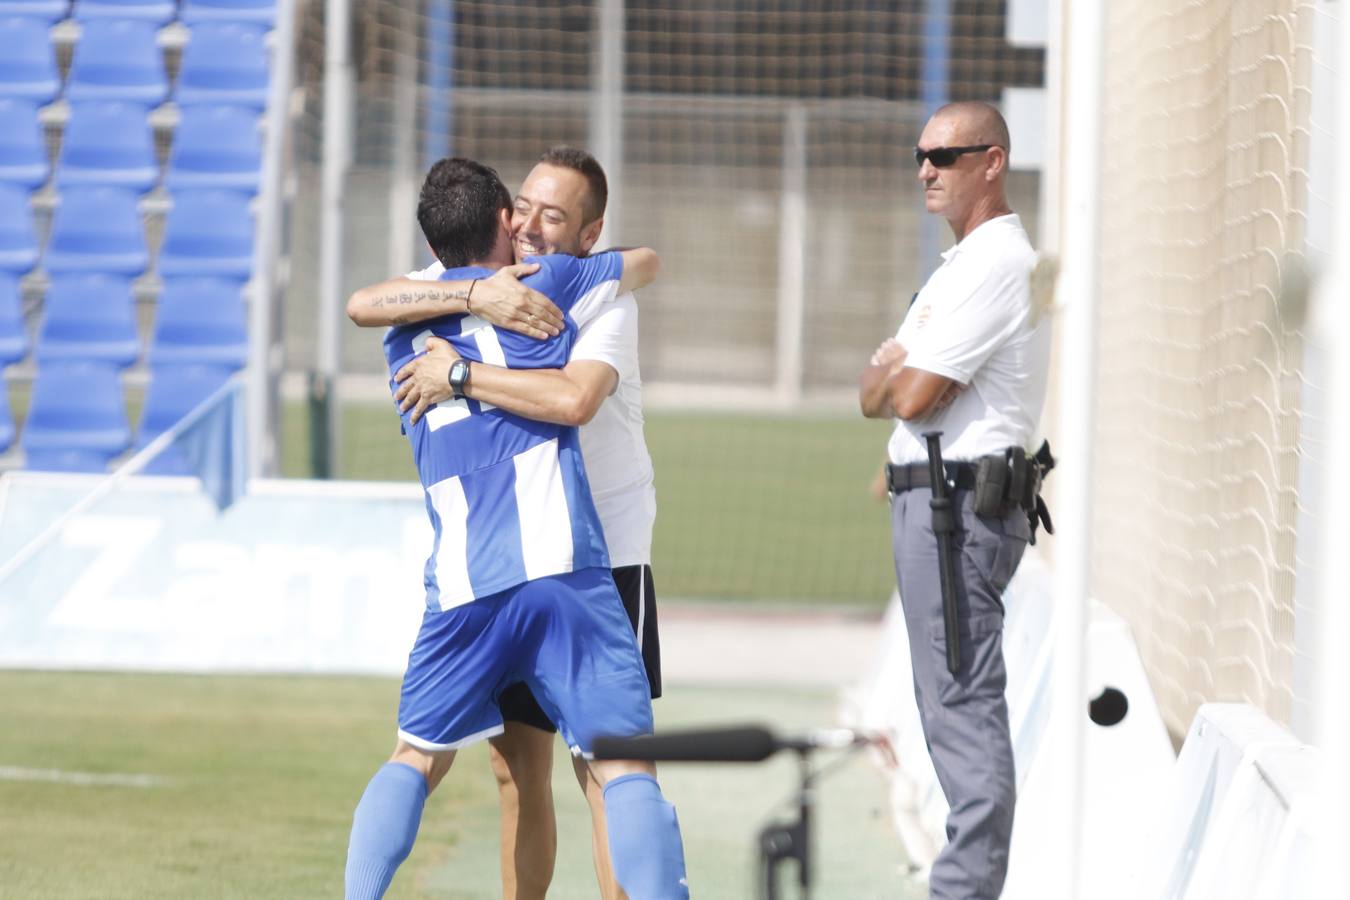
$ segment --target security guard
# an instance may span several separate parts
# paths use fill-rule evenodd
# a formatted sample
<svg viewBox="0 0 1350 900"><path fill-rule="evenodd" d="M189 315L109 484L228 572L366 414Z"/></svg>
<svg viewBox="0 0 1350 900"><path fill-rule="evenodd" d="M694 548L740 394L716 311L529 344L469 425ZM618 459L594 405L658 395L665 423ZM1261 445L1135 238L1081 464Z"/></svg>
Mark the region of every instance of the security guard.
<svg viewBox="0 0 1350 900"><path fill-rule="evenodd" d="M1050 345L1049 327L1033 307L1029 281L1036 257L1018 217L1009 209L1005 189L1010 140L1006 123L995 107L980 102L959 102L940 108L926 124L915 151L928 212L947 219L957 242L913 301L897 334L879 347L860 379L860 405L866 417L898 419L888 446L887 480L891 495L895 568L910 641L916 700L935 769L950 807L947 844L932 867L929 896L943 900L992 900L1001 894L1007 868L1015 798L1015 776L1005 696L1006 674L1002 653L1003 593L1023 554L1038 517L1038 479L1048 468L1048 457L1028 454L1044 405ZM926 435L936 432L946 482L934 496ZM946 618L940 554L949 556ZM943 527L939 506L950 496L949 530Z"/></svg>

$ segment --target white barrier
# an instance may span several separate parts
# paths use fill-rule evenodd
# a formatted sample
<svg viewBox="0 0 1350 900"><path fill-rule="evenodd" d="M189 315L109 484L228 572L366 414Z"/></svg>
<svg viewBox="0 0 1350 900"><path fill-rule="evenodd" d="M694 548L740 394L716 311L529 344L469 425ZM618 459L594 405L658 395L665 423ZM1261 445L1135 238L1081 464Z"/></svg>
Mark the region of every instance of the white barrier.
<svg viewBox="0 0 1350 900"><path fill-rule="evenodd" d="M0 667L198 671L268 671L401 673L425 606L421 572L433 538L418 485L253 481L248 495L220 514L194 479L132 478L89 510L70 519L52 541L0 585ZM0 479L0 561L7 559L106 477L11 472Z"/></svg>
<svg viewBox="0 0 1350 900"><path fill-rule="evenodd" d="M1249 705L1209 704L1198 711L1173 772L1166 781L1165 802L1158 811L1153 829L1143 835L1133 856L1142 863L1134 896L1174 900L1298 900L1325 896L1315 889L1313 810L1323 771L1319 752L1300 743L1291 733Z"/></svg>
<svg viewBox="0 0 1350 900"><path fill-rule="evenodd" d="M1155 826L1158 809L1163 805L1165 782L1175 765L1175 756L1127 624L1104 605L1093 603L1085 640L1087 697L1097 699L1096 715L1082 714L1084 761L1080 877L1085 897L1095 900L1136 900L1140 895L1128 889L1121 871L1140 862L1121 850ZM1051 695L1047 676L1036 691L1027 693L1023 712L1026 741L1021 748L1019 794L1004 900L1040 900L1046 896L1047 875L1063 864L1063 850L1054 839L1053 819L1061 814L1054 796L1055 756L1045 750L1066 738L1054 730L1059 719L1048 715Z"/></svg>
<svg viewBox="0 0 1350 900"><path fill-rule="evenodd" d="M1086 723L1087 787L1083 867L1096 898L1113 896L1121 882L1115 874L1121 847L1157 807L1163 783L1174 763L1173 753L1127 625L1107 608L1094 604L1087 636L1088 696L1096 697L1109 687L1119 692L1128 707L1123 719L1110 727ZM1043 897L1045 874L1056 864L1055 849L1045 840L1050 824L1053 776L1043 749L1058 739L1051 731L1052 600L1049 571L1037 554L1027 555L1005 596L1004 654L1008 673L1007 695L1019 794L1006 898ZM923 879L944 842L947 806L926 751L913 694L908 644L900 602L894 598L885 619L886 642L869 678L846 698L844 715L849 725L888 733L900 762L892 774L892 810L895 826L918 878Z"/></svg>

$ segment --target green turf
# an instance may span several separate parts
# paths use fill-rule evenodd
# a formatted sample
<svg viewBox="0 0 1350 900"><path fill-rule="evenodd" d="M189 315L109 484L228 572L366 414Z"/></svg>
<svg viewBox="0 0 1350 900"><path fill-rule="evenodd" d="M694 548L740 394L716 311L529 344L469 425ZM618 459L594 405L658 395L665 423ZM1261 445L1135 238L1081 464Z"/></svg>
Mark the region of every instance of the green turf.
<svg viewBox="0 0 1350 900"><path fill-rule="evenodd" d="M0 778L0 896L13 900L152 898L329 898L339 896L350 814L366 781L390 750L398 685L389 679L78 674L0 671L0 767L152 775L166 780L153 787L91 786ZM665 766L661 775L668 796L680 807L694 896L706 900L746 900L753 895L751 840L760 824L780 809L794 781L789 759L756 766ZM482 745L464 752L430 803L415 850L389 897L471 900L500 896L496 864L497 830L495 794ZM897 845L884 815L885 792L880 777L860 758L821 784L817 897L921 897L899 874ZM763 720L788 728L829 723L833 714L834 694L824 690L673 686L657 705L660 728L712 721ZM560 900L595 897L589 858L588 815L559 754L559 866L550 897Z"/></svg>
<svg viewBox="0 0 1350 900"><path fill-rule="evenodd" d="M655 468L659 511L654 539L654 562L663 596L699 599L882 606L893 587L887 508L869 495L868 488L883 458L888 425L851 415L759 415L658 412L647 415L646 435ZM344 411L340 471L347 479L410 480L416 477L406 440L400 435L392 410L385 406L351 404ZM283 473L291 477L310 474L308 429L302 407L294 406L285 418Z"/></svg>

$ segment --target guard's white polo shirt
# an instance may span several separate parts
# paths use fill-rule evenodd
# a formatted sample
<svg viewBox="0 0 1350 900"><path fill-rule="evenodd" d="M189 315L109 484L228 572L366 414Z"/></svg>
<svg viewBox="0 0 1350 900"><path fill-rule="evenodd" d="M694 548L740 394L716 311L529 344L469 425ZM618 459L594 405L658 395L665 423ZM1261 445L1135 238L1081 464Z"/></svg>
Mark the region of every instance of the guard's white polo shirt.
<svg viewBox="0 0 1350 900"><path fill-rule="evenodd" d="M968 386L949 407L925 419L909 422L899 419L888 446L890 460L897 465L927 461L927 450L923 432L941 429L943 454L945 460L970 460L1016 445L1031 451L1043 407L1048 373L1051 334L1048 316L1039 316L1032 303L1029 279L1036 257L1018 216L1011 213L982 223L943 255L943 262L917 295L895 337L908 350L906 365L950 378Z"/></svg>
<svg viewBox="0 0 1350 900"><path fill-rule="evenodd" d="M592 494L604 530L612 568L650 563L656 505L653 470L643 431L642 389L638 355L638 308L632 292L620 296L580 329L569 360L595 360L610 365L618 375L617 389L602 404L591 422L580 427L580 441ZM437 280L445 270L438 262L406 277L419 280Z"/></svg>

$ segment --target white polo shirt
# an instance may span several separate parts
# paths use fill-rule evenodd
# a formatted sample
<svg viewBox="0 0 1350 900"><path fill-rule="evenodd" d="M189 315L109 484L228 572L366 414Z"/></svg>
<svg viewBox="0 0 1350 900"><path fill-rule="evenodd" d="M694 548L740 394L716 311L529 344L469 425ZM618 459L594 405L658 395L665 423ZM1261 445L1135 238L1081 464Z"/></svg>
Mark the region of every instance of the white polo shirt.
<svg viewBox="0 0 1350 900"><path fill-rule="evenodd" d="M906 464L928 460L924 432L941 429L944 460L969 460L1016 445L1031 451L1043 408L1048 374L1051 335L1048 317L1038 316L1031 303L1030 276L1036 257L1017 214L1009 214L982 223L943 255L943 262L917 295L895 337L908 350L906 365L950 378L967 386L949 407L919 422L899 420L887 447L892 464Z"/></svg>
<svg viewBox="0 0 1350 900"><path fill-rule="evenodd" d="M605 533L611 564L613 568L650 563L652 537L656 508L653 468L643 432L642 389L638 356L638 308L632 292L622 295L579 329L569 360L595 360L610 365L619 376L615 391L605 400L590 423L580 427L580 442L592 494ZM438 261L425 269L407 275L416 280L437 280L445 270Z"/></svg>

